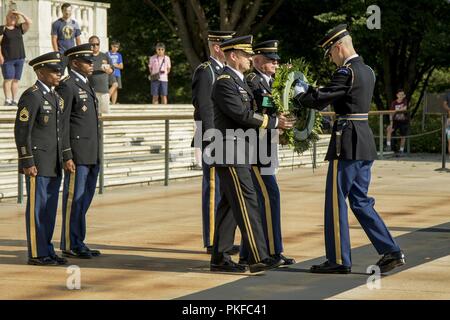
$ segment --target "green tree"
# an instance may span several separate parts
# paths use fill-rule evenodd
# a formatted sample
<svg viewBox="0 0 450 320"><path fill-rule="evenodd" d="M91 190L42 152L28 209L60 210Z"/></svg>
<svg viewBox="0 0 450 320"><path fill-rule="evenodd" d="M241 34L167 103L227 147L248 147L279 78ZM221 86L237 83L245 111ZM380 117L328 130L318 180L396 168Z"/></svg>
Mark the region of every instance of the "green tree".
<svg viewBox="0 0 450 320"><path fill-rule="evenodd" d="M202 61L206 60L209 54L208 52L207 35L209 29L231 30L235 30L237 35L254 34L262 30L283 3L283 0L264 1L262 0L222 0L215 2L209 2L197 0L179 1L181 0L160 1L144 0L146 4L160 14L172 32L176 33L181 41L184 52L193 71Z"/></svg>
<svg viewBox="0 0 450 320"><path fill-rule="evenodd" d="M375 68L378 77L374 97L374 101L379 109L385 109L395 97L395 93L398 88L403 88L408 98L411 98L416 90L420 90L419 97L412 109L413 116L417 111L434 70L438 68L448 66L450 62L450 57L448 53L450 49L450 22L448 18L450 11L450 5L448 1L442 0L411 0L407 2L396 0L381 0L375 1L345 0L336 5L336 10L317 16L320 21L334 25L337 21L349 23L357 49L364 57L367 63ZM381 29L369 30L366 25L366 10L368 5L377 4L381 10Z"/></svg>

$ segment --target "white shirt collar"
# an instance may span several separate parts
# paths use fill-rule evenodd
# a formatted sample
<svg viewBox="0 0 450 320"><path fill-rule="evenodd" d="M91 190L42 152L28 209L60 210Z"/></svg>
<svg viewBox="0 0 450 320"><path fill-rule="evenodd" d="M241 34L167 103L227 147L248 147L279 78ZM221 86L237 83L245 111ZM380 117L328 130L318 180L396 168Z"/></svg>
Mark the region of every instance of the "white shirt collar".
<svg viewBox="0 0 450 320"><path fill-rule="evenodd" d="M256 70L261 74L263 78L267 83L270 87L270 83L271 77L267 75L255 67Z"/></svg>
<svg viewBox="0 0 450 320"><path fill-rule="evenodd" d="M209 57L213 60L222 68L224 67L223 63L222 63L217 59L211 56Z"/></svg>
<svg viewBox="0 0 450 320"><path fill-rule="evenodd" d="M46 94L50 92L51 90L51 88L50 88L40 80L38 79L39 82L43 87L45 91L44 94Z"/></svg>
<svg viewBox="0 0 450 320"><path fill-rule="evenodd" d="M87 78L82 75L74 70L72 68L71 70L72 72L85 83L87 83Z"/></svg>
<svg viewBox="0 0 450 320"><path fill-rule="evenodd" d="M244 77L243 73L242 73L239 71L233 68L229 65L226 66L231 69L241 80L242 81L244 81Z"/></svg>
<svg viewBox="0 0 450 320"><path fill-rule="evenodd" d="M355 55L352 55L345 60L343 64L343 65L347 64L347 62L354 58L360 56L357 54L353 54Z"/></svg>

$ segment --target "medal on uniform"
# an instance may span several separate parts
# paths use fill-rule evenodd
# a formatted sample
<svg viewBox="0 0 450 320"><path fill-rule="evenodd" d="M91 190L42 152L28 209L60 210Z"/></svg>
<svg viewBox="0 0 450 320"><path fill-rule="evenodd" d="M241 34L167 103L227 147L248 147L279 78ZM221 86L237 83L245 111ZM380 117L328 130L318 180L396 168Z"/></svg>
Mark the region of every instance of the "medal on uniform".
<svg viewBox="0 0 450 320"><path fill-rule="evenodd" d="M82 105L84 106L81 108L83 111L84 112L86 112L88 108L87 107L86 105Z"/></svg>
<svg viewBox="0 0 450 320"><path fill-rule="evenodd" d="M59 100L59 106L61 110L64 110L64 102L63 98L60 97Z"/></svg>
<svg viewBox="0 0 450 320"><path fill-rule="evenodd" d="M49 120L49 116L44 116L44 118L43 119L45 124L47 124Z"/></svg>

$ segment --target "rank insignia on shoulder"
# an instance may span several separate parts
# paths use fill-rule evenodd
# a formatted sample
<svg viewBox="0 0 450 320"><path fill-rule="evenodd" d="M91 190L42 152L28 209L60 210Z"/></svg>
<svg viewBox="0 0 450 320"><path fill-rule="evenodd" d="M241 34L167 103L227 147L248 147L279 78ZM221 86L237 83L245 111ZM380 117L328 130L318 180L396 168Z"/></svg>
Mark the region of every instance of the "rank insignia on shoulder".
<svg viewBox="0 0 450 320"><path fill-rule="evenodd" d="M29 119L29 112L27 108L25 107L20 111L19 116L19 120L23 122L27 122Z"/></svg>
<svg viewBox="0 0 450 320"><path fill-rule="evenodd" d="M212 63L208 61L203 63L200 65L201 70L202 69L205 69Z"/></svg>
<svg viewBox="0 0 450 320"><path fill-rule="evenodd" d="M247 75L247 79L250 81L253 81L256 76L257 75L253 72Z"/></svg>
<svg viewBox="0 0 450 320"><path fill-rule="evenodd" d="M220 75L217 79L217 80L226 79L231 79L231 76L226 74L222 74L224 75Z"/></svg>
<svg viewBox="0 0 450 320"><path fill-rule="evenodd" d="M350 69L346 66L342 67L340 67L336 72L340 74L349 75L350 73Z"/></svg>

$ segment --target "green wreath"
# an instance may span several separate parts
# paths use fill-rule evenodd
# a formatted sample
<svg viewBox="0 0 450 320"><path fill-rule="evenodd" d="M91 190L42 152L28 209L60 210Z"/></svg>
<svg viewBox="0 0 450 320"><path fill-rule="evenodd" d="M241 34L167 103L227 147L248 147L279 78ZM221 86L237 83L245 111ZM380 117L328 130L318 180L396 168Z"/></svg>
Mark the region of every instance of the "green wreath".
<svg viewBox="0 0 450 320"><path fill-rule="evenodd" d="M295 107L293 99L293 86L295 81L299 79L308 83L307 77L309 68L306 62L302 59L298 59L289 64L281 65L277 71L272 88L272 95L273 103L277 113L282 113L290 115L294 115L298 118L293 129L283 131L280 140L282 144L285 144L292 148L298 153L302 153L312 147L313 143L319 141L319 134L322 133L321 127L322 119L321 114L312 109L303 108L299 109Z"/></svg>

